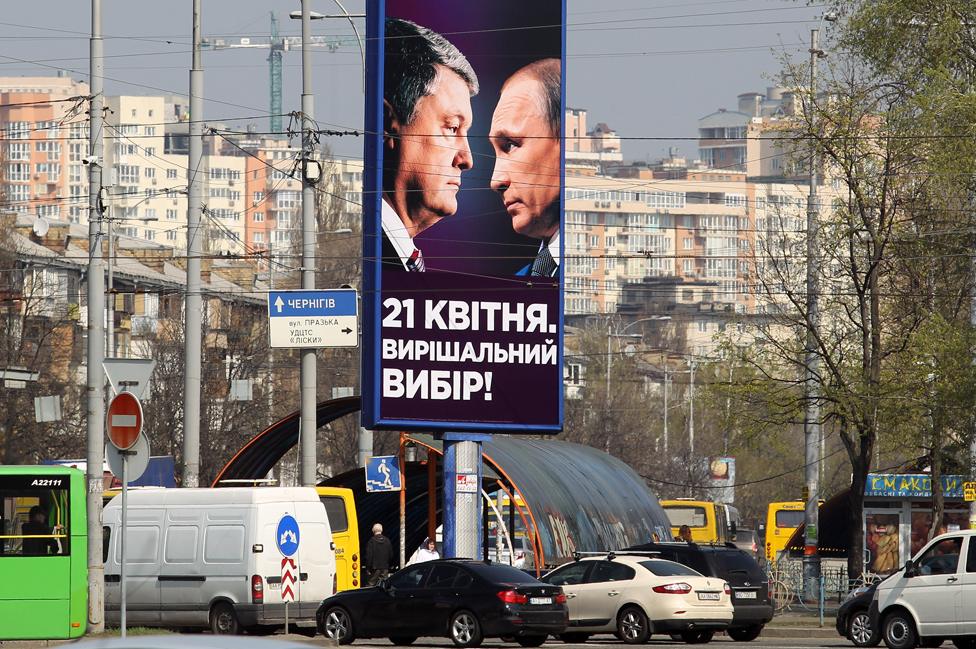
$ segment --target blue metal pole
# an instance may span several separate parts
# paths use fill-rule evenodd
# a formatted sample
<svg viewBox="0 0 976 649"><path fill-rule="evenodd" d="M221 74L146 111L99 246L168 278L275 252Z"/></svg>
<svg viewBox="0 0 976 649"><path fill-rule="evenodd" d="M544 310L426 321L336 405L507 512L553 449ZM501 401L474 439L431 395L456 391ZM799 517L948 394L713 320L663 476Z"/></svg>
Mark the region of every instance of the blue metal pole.
<svg viewBox="0 0 976 649"><path fill-rule="evenodd" d="M444 460L444 497L443 556L449 557L477 559L483 555L482 540L483 530L481 486L482 480L482 443L491 440L490 434L444 433L443 438Z"/></svg>

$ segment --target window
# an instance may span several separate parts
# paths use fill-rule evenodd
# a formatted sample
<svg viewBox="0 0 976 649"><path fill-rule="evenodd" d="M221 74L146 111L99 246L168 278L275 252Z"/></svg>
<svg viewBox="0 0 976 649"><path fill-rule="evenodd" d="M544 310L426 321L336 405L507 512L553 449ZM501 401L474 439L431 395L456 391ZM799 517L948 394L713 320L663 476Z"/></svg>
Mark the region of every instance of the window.
<svg viewBox="0 0 976 649"><path fill-rule="evenodd" d="M264 241L264 233L262 232L256 232L253 236L253 243L263 243Z"/></svg>
<svg viewBox="0 0 976 649"><path fill-rule="evenodd" d="M328 496L320 498L325 507L330 526L333 533L348 531L348 521L345 502L341 497L333 496Z"/></svg>
<svg viewBox="0 0 976 649"><path fill-rule="evenodd" d="M633 579L636 573L631 567L626 565L609 561L599 561L591 573L587 583L594 583L616 581L624 581Z"/></svg>
<svg viewBox="0 0 976 649"><path fill-rule="evenodd" d="M152 167L145 167L144 170L144 174L146 178L152 179L156 179L156 169Z"/></svg>
<svg viewBox="0 0 976 649"><path fill-rule="evenodd" d="M150 126L146 126L145 129L145 135L148 136L154 136L155 134L155 127Z"/></svg>
<svg viewBox="0 0 976 649"><path fill-rule="evenodd" d="M240 525L211 525L206 528L204 543L204 563L238 563L244 558L244 527Z"/></svg>
<svg viewBox="0 0 976 649"><path fill-rule="evenodd" d="M41 556L70 554L69 539L68 493L67 480L52 480L50 475L38 476L8 476L0 488L0 555ZM31 482L51 483L56 482L64 483L65 487L34 487Z"/></svg>
<svg viewBox="0 0 976 649"><path fill-rule="evenodd" d="M165 215L167 220L176 220L177 216L177 210L173 209L167 209Z"/></svg>
<svg viewBox="0 0 976 649"><path fill-rule="evenodd" d="M668 506L665 511L671 523L672 527L679 527L682 525L687 525L691 527L704 527L707 522L706 511L704 507L692 506Z"/></svg>
<svg viewBox="0 0 976 649"><path fill-rule="evenodd" d="M545 579L547 582L554 585L573 585L582 583L588 569L592 562L576 562L556 571Z"/></svg>
<svg viewBox="0 0 976 649"><path fill-rule="evenodd" d="M256 222L263 222L264 220L264 213L262 212L254 212L253 215L253 221Z"/></svg>
<svg viewBox="0 0 976 649"><path fill-rule="evenodd" d="M663 576L667 577L674 576L702 576L698 572L688 567L676 562L664 560L649 560L640 562L640 565L656 576Z"/></svg>
<svg viewBox="0 0 976 649"><path fill-rule="evenodd" d="M917 562L918 574L923 575L935 575L952 574L956 572L962 544L962 537L954 537L942 540L931 547L921 556Z"/></svg>
<svg viewBox="0 0 976 649"><path fill-rule="evenodd" d="M172 230L166 232L166 237L167 241L176 241L177 237L177 232Z"/></svg>
<svg viewBox="0 0 976 649"><path fill-rule="evenodd" d="M416 588L421 586L430 570L431 566L428 562L428 564L422 564L414 568L409 568L394 575L389 582L390 586L397 589L404 588Z"/></svg>
<svg viewBox="0 0 976 649"><path fill-rule="evenodd" d="M694 260L690 259L684 259L682 262L682 269L684 273L690 273L694 272Z"/></svg>
<svg viewBox="0 0 976 649"><path fill-rule="evenodd" d="M173 179L177 178L177 170L175 169L167 169L166 172L166 178L169 179Z"/></svg>
<svg viewBox="0 0 976 649"><path fill-rule="evenodd" d="M697 329L699 333L706 333L707 331L707 322L703 320L699 320L697 323Z"/></svg>
<svg viewBox="0 0 976 649"><path fill-rule="evenodd" d="M253 202L255 205L260 203L264 201L265 193L260 191L255 191L257 192L253 192Z"/></svg>
<svg viewBox="0 0 976 649"><path fill-rule="evenodd" d="M432 588L453 588L455 581L458 577L459 569L453 565L447 564L437 564L432 570L427 582L427 587Z"/></svg>
<svg viewBox="0 0 976 649"><path fill-rule="evenodd" d="M973 536L970 539L968 551L966 571L971 573L976 571L976 541Z"/></svg>
<svg viewBox="0 0 976 649"><path fill-rule="evenodd" d="M777 528L788 528L792 529L798 527L804 523L805 517L805 512L801 510L801 511L776 511L775 522Z"/></svg>
<svg viewBox="0 0 976 649"><path fill-rule="evenodd" d="M682 241L683 249L687 250L691 250L693 247L693 239L691 238L683 238Z"/></svg>

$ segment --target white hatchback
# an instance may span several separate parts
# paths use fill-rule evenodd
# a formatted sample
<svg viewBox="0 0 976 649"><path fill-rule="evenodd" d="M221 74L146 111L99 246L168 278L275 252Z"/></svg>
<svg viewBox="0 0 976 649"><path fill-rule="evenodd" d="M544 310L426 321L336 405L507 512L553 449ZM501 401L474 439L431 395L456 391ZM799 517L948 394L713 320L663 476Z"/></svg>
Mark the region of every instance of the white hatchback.
<svg viewBox="0 0 976 649"><path fill-rule="evenodd" d="M684 565L643 554L610 553L596 557L586 557L565 565L544 576L543 581L562 587L567 599L569 614L569 626L561 638L568 642L584 642L591 634L614 633L627 644L643 644L653 633L679 634L686 643L702 643L710 641L715 631L725 629L734 617L730 585L721 579L704 576Z"/></svg>

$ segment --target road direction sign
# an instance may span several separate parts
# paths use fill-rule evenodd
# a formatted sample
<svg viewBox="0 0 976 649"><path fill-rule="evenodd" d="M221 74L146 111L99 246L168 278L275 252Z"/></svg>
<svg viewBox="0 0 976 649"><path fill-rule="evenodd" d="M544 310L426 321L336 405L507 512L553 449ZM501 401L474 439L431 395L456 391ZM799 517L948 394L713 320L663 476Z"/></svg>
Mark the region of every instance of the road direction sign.
<svg viewBox="0 0 976 649"><path fill-rule="evenodd" d="M299 526L295 518L289 514L285 514L279 521L276 531L276 544L281 554L285 557L290 557L295 554L298 550L300 539L300 533Z"/></svg>
<svg viewBox="0 0 976 649"><path fill-rule="evenodd" d="M366 486L367 492L390 492L401 491L402 484L398 456L375 456L368 459L366 466Z"/></svg>
<svg viewBox="0 0 976 649"><path fill-rule="evenodd" d="M110 403L107 414L107 426L108 436L112 444L120 450L126 450L132 447L137 441L142 429L143 417L142 407L138 399L132 393L122 392L114 397Z"/></svg>
<svg viewBox="0 0 976 649"><path fill-rule="evenodd" d="M106 445L105 456L113 475L122 480L123 476L123 453L127 454L128 465L125 472L127 482L131 483L142 477L148 467L150 459L150 445L147 437L143 431L133 446L125 451L120 450L111 444Z"/></svg>
<svg viewBox="0 0 976 649"><path fill-rule="evenodd" d="M281 563L281 589L280 593L282 601L287 602L293 602L295 599L294 589L296 588L298 571L295 561L289 557L283 557Z"/></svg>
<svg viewBox="0 0 976 649"><path fill-rule="evenodd" d="M311 291L270 291L268 295L270 346L274 348L301 348L354 347L358 346L358 300L356 289L334 289Z"/></svg>

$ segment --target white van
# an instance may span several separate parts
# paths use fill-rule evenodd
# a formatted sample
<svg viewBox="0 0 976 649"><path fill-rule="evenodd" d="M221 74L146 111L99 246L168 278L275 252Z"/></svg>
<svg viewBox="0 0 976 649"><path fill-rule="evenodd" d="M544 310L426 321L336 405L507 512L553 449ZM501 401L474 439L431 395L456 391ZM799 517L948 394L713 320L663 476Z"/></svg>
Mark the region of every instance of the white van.
<svg viewBox="0 0 976 649"><path fill-rule="evenodd" d="M916 647L937 647L945 640L951 639L958 648L976 649L976 531L965 530L941 535L932 540L902 569L888 577L878 585L870 610L873 625L880 630L885 644L891 649L910 649Z"/></svg>
<svg viewBox="0 0 976 649"><path fill-rule="evenodd" d="M282 555L276 543L278 524L287 513L298 522L298 549L293 555L299 575L288 619L314 631L315 613L322 600L335 592L335 553L325 509L313 488L265 488L144 489L129 491L126 542L127 624L160 627L209 627L216 633L271 632L285 623L285 606L282 600ZM121 496L116 496L104 509L105 610L107 624L120 624L120 559Z"/></svg>

